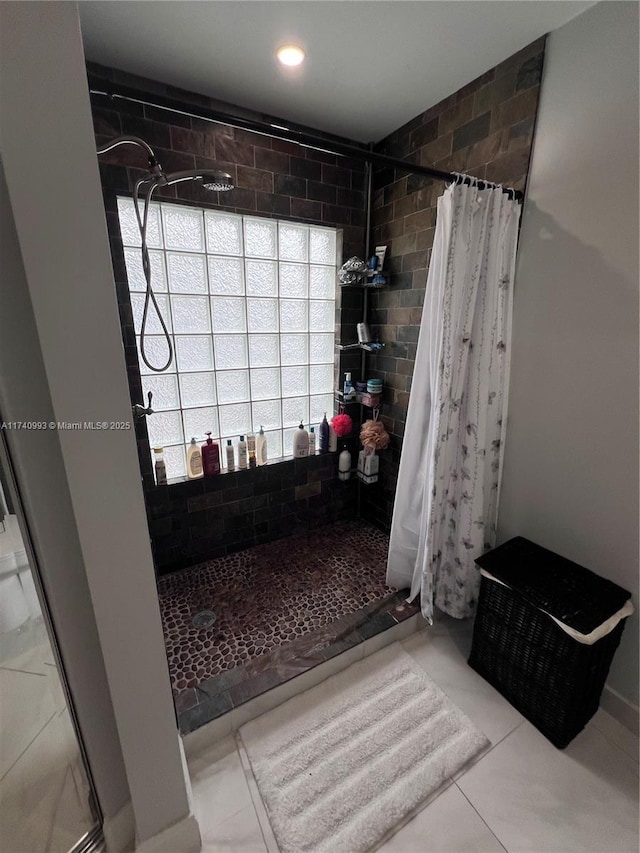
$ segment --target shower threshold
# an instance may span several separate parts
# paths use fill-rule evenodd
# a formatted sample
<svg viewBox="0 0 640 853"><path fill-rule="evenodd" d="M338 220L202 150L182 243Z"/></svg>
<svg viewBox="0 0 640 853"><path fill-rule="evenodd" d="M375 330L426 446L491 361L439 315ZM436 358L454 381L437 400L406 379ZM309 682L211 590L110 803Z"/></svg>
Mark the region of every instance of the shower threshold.
<svg viewBox="0 0 640 853"><path fill-rule="evenodd" d="M171 680L180 731L185 735L252 699L415 615L420 607L406 602L406 591L395 591L384 584L389 537L377 529L359 520L327 525L308 533L261 545L159 578L158 588ZM192 618L203 610L216 612L214 625L197 629Z"/></svg>

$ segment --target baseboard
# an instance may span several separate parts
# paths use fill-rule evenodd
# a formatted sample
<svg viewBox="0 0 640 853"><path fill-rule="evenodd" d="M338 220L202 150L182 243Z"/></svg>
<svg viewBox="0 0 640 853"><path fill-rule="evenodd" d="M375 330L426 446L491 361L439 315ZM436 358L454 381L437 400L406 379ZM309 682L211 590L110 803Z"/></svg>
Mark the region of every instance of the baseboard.
<svg viewBox="0 0 640 853"><path fill-rule="evenodd" d="M187 817L158 834L137 844L135 849L136 853L199 853L202 843L198 824L194 815L190 813Z"/></svg>
<svg viewBox="0 0 640 853"><path fill-rule="evenodd" d="M104 818L103 831L107 853L131 853L135 848L135 827L133 811L131 801L129 801L111 818Z"/></svg>
<svg viewBox="0 0 640 853"><path fill-rule="evenodd" d="M600 706L632 733L637 736L639 731L639 708L635 705L627 700L606 684L600 699Z"/></svg>

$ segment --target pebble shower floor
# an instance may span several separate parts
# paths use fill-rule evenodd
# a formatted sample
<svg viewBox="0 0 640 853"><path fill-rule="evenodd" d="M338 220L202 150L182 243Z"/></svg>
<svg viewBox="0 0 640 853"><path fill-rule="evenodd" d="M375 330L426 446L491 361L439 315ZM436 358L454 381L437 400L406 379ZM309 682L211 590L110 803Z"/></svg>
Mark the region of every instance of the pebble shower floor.
<svg viewBox="0 0 640 853"><path fill-rule="evenodd" d="M212 678L257 658L376 602L389 598L395 592L384 584L389 537L377 529L359 521L348 521L326 526L309 533L261 545L159 578L158 589L172 688L175 696ZM193 623L194 616L205 610L215 613L215 622L210 628L197 628Z"/></svg>

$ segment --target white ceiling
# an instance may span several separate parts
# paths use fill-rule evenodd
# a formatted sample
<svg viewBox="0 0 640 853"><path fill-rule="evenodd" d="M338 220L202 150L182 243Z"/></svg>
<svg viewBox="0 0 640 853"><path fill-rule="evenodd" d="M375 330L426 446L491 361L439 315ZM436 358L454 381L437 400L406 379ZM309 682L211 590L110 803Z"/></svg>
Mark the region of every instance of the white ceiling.
<svg viewBox="0 0 640 853"><path fill-rule="evenodd" d="M362 142L376 141L544 34L552 31L594 4L577 0L447 0L202 0L162 0L83 0L79 5L86 55L90 60L158 80L225 101ZM276 64L274 50L289 41L303 46L308 57L301 69L283 70Z"/></svg>

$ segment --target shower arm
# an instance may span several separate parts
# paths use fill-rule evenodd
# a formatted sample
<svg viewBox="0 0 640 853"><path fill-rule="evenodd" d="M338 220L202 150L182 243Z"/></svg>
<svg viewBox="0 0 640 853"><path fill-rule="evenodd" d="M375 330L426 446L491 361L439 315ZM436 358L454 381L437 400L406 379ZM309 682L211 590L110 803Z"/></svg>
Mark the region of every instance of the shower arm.
<svg viewBox="0 0 640 853"><path fill-rule="evenodd" d="M102 155L121 145L128 144L135 145L143 149L147 155L149 169L152 174L158 177L163 177L163 172L151 147L140 137L128 135L123 135L113 139L101 146L97 146L97 154Z"/></svg>

